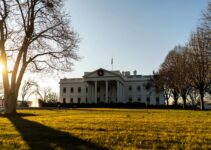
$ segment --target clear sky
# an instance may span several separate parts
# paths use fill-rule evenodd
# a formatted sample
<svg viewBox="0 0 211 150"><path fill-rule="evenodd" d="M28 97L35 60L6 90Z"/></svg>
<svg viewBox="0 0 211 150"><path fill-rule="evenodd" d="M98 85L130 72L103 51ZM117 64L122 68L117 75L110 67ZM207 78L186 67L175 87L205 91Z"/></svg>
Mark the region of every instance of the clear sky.
<svg viewBox="0 0 211 150"><path fill-rule="evenodd" d="M190 34L195 28L199 22L202 12L207 6L208 0L66 0L65 9L70 13L71 19L71 24L78 33L81 39L80 46L77 53L82 57L81 61L75 63L73 70L69 75L65 74L61 75L60 78L67 77L82 77L85 71L92 71L100 67L111 70L111 58L114 57L114 70L127 71L132 71L137 70L139 74L152 74L152 70L157 70L167 54L176 44L184 44L188 39ZM52 87L55 91L59 92L59 78L49 78L49 74L44 77L43 74L41 79L37 75L35 79L40 80L41 86L47 86Z"/></svg>
<svg viewBox="0 0 211 150"><path fill-rule="evenodd" d="M176 44L184 44L188 39L190 34L195 28L199 22L202 12L207 6L208 0L67 0L65 7L72 17L71 18L73 27L79 34L81 38L80 48L78 54L84 58L80 61L75 63L74 70L68 77L81 77L85 71L91 71L101 67L110 70L111 68L111 58L113 55L114 61L114 70L126 71L126 70L130 71L137 70L139 74L152 74L152 70L157 70L167 54Z"/></svg>

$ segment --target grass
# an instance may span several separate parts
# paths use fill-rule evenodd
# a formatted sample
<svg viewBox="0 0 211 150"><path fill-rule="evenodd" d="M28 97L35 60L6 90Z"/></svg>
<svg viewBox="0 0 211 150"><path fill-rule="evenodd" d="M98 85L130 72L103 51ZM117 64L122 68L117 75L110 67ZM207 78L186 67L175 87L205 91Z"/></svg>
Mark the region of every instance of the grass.
<svg viewBox="0 0 211 150"><path fill-rule="evenodd" d="M0 150L27 149L40 149L71 149L75 150L80 149L117 149L121 150L126 149L202 149L211 149L211 111L170 110L124 109L69 109L67 110L19 110L19 115L16 117L0 117Z"/></svg>

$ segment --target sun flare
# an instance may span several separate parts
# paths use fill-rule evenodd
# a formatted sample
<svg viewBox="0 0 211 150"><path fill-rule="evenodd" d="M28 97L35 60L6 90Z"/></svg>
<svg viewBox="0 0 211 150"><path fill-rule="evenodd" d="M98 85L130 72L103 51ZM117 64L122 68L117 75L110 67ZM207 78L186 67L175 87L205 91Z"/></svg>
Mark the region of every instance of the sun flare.
<svg viewBox="0 0 211 150"><path fill-rule="evenodd" d="M0 72L2 72L4 68L3 64L1 62L0 64Z"/></svg>

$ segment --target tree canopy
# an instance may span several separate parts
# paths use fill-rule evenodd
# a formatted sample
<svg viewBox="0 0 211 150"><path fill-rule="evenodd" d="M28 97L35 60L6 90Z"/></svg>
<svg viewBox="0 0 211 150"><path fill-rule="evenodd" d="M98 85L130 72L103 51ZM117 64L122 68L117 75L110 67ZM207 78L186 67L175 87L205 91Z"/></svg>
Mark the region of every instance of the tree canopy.
<svg viewBox="0 0 211 150"><path fill-rule="evenodd" d="M76 50L78 46L79 40L78 36L70 25L70 16L65 12L62 9L64 1L62 0L0 0L0 54L1 62L4 67L2 74L3 78L3 82L5 103L5 113L12 114L16 114L16 103L19 90L23 77L26 71L34 72L41 71L49 71L53 70L70 71L73 64L73 60L78 60L78 56Z"/></svg>

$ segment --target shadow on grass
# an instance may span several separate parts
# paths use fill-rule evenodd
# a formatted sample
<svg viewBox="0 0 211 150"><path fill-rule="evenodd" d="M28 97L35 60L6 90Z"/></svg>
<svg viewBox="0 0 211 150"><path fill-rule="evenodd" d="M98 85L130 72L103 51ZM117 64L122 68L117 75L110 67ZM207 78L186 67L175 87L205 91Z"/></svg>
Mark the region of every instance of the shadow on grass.
<svg viewBox="0 0 211 150"><path fill-rule="evenodd" d="M7 117L13 124L21 135L22 135L23 140L27 143L32 150L52 149L66 149L70 150L93 149L102 150L106 150L109 148L102 147L94 143L89 142L72 135L69 133L60 131L43 125L39 123L22 118L19 116L15 116L17 117Z"/></svg>
<svg viewBox="0 0 211 150"><path fill-rule="evenodd" d="M27 113L19 113L18 112L17 117L26 117L35 116L39 116L39 115Z"/></svg>

